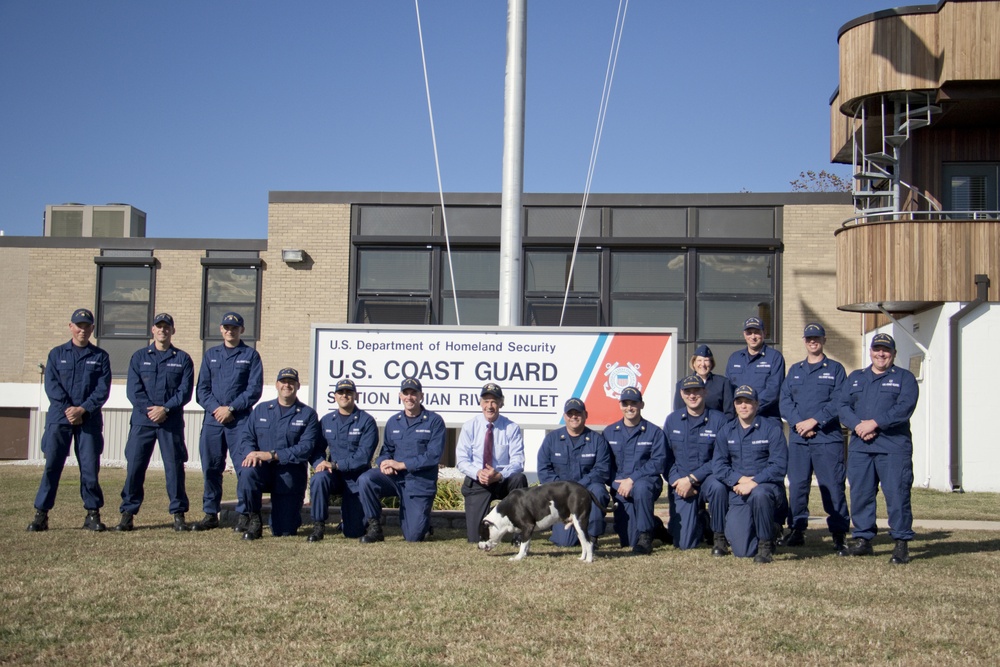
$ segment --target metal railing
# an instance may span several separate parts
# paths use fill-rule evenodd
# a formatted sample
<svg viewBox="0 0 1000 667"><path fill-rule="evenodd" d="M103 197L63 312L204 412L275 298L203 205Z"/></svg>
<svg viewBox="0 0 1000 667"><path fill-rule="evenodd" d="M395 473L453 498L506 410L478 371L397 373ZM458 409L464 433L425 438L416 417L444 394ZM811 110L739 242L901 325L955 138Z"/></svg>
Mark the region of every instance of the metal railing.
<svg viewBox="0 0 1000 667"><path fill-rule="evenodd" d="M842 223L842 228L857 226L863 224L906 221L911 222L965 222L983 220L1000 220L1000 211L935 211L903 211L860 214L846 220Z"/></svg>

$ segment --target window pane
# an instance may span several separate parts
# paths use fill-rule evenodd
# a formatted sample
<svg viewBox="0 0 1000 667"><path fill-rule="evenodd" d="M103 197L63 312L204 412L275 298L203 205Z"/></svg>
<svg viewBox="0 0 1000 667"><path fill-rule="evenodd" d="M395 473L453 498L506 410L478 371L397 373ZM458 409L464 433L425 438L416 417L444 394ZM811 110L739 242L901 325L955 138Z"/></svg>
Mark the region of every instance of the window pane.
<svg viewBox="0 0 1000 667"><path fill-rule="evenodd" d="M459 297L458 302L462 325L497 325L499 321L499 297ZM441 324L452 325L456 324L454 298L450 296L442 296Z"/></svg>
<svg viewBox="0 0 1000 667"><path fill-rule="evenodd" d="M580 208L560 207L532 207L527 209L527 235L532 236L551 236L575 238L580 216ZM601 209L588 208L585 215L581 235L587 237L601 237Z"/></svg>
<svg viewBox="0 0 1000 667"><path fill-rule="evenodd" d="M258 304L257 299L258 269L243 267L208 267L206 273L205 316L203 338L208 339L221 339L219 324L224 313L231 311L238 312L244 319L245 324L243 337L254 340L259 336L256 329Z"/></svg>
<svg viewBox="0 0 1000 667"><path fill-rule="evenodd" d="M612 256L611 292L648 293L684 293L685 285L685 254L677 253L637 253L615 252Z"/></svg>
<svg viewBox="0 0 1000 667"><path fill-rule="evenodd" d="M950 180L952 208L957 211L982 211L987 209L987 177L979 175L969 175L967 176L952 176Z"/></svg>
<svg viewBox="0 0 1000 667"><path fill-rule="evenodd" d="M429 250L408 250L402 251L364 250L358 252L359 273L358 290L379 291L405 291L426 292L430 290L430 280L431 254Z"/></svg>
<svg viewBox="0 0 1000 667"><path fill-rule="evenodd" d="M427 236L431 234L433 218L433 209L429 207L407 206L365 206L360 208L360 235L420 236Z"/></svg>
<svg viewBox="0 0 1000 667"><path fill-rule="evenodd" d="M569 275L572 252L530 252L526 254L525 281L525 292L552 292L563 293L566 289L567 276ZM596 253L578 253L573 271L572 292L598 293L600 284L600 256Z"/></svg>
<svg viewBox="0 0 1000 667"><path fill-rule="evenodd" d="M128 267L101 267L101 300L142 302L148 305L150 294L150 288L151 268L144 266Z"/></svg>
<svg viewBox="0 0 1000 667"><path fill-rule="evenodd" d="M458 291L468 291L499 290L499 267L500 255L498 251L453 251L451 255L454 262L454 273ZM452 285L447 252L442 251L442 279L443 290L452 291Z"/></svg>
<svg viewBox="0 0 1000 667"><path fill-rule="evenodd" d="M774 209L770 208L761 209L747 208L700 208L698 212L698 237L723 238L733 237L748 238L774 238Z"/></svg>
<svg viewBox="0 0 1000 667"><path fill-rule="evenodd" d="M612 326L641 327L676 327L679 337L683 339L685 335L685 305L683 300L631 300L618 297L612 300Z"/></svg>
<svg viewBox="0 0 1000 667"><path fill-rule="evenodd" d="M559 326L561 314L563 318L562 326L601 326L601 320L599 303L593 300L571 301L567 303L564 316L561 300L552 299L544 301L532 301L527 304L527 316L525 320L526 325L533 326Z"/></svg>
<svg viewBox="0 0 1000 667"><path fill-rule="evenodd" d="M687 237L687 208L617 208L612 210L612 236L617 237Z"/></svg>
<svg viewBox="0 0 1000 667"><path fill-rule="evenodd" d="M129 336L137 336L145 338L149 336L149 309L152 269L145 266L104 266L99 269L101 290L100 295L98 337Z"/></svg>
<svg viewBox="0 0 1000 667"><path fill-rule="evenodd" d="M449 207L445 208L449 235L454 236L499 236L501 228L501 209L497 207Z"/></svg>
<svg viewBox="0 0 1000 667"><path fill-rule="evenodd" d="M112 302L104 301L101 305L101 323L100 330L102 338L107 337L124 335L129 336L143 336L149 334L148 319L149 315L147 303L143 302L130 303L126 302Z"/></svg>
<svg viewBox="0 0 1000 667"><path fill-rule="evenodd" d="M766 338L773 338L772 313L772 304L771 300L746 299L742 300L714 301L699 299L697 303L698 316L697 320L698 324L697 341L738 340L742 339L742 326L744 321L751 316L760 317L764 323Z"/></svg>
<svg viewBox="0 0 1000 667"><path fill-rule="evenodd" d="M698 271L698 293L772 294L772 264L775 256L771 254L714 254L700 253Z"/></svg>
<svg viewBox="0 0 1000 667"><path fill-rule="evenodd" d="M375 299L368 298L359 300L355 319L356 323L373 324L430 324L430 302L428 298L418 299Z"/></svg>

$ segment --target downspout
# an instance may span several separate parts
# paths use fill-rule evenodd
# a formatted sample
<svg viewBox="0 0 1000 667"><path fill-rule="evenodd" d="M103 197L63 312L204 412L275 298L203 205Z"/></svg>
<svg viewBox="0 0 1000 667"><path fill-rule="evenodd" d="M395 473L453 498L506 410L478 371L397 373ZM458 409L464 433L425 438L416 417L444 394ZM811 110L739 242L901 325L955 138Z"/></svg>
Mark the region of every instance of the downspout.
<svg viewBox="0 0 1000 667"><path fill-rule="evenodd" d="M988 275L978 273L975 277L976 298L960 309L949 318L949 404L950 424L949 433L950 483L953 492L962 492L961 445L961 423L962 411L960 398L961 366L960 322L965 316L987 301L990 282Z"/></svg>
<svg viewBox="0 0 1000 667"><path fill-rule="evenodd" d="M881 313L885 315L897 328L905 334L924 355L924 362L922 366L922 376L927 386L931 386L930 378L931 362L931 356L928 348L915 338L909 330L903 325L879 303L877 305ZM932 475L931 462L931 436L930 438L931 414L930 409L925 409L925 476L924 487L929 489Z"/></svg>

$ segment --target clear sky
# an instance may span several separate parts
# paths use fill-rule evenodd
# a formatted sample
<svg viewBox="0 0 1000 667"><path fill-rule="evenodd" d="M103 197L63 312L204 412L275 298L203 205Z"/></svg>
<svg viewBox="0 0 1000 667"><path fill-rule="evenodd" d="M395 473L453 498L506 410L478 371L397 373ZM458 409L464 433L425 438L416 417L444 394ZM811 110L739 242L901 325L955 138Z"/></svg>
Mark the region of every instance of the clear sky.
<svg viewBox="0 0 1000 667"><path fill-rule="evenodd" d="M45 204L127 202L148 212L147 236L265 238L268 190L438 191L413 0L141 0L0 0L0 228L8 235L40 235ZM785 192L804 169L849 171L829 164L829 100L837 84L837 30L848 20L893 5L857 0L704 1L631 0L591 192ZM583 192L618 5L618 0L528 0L525 192ZM499 192L501 184L506 16L505 0L421 0L420 8L445 192Z"/></svg>

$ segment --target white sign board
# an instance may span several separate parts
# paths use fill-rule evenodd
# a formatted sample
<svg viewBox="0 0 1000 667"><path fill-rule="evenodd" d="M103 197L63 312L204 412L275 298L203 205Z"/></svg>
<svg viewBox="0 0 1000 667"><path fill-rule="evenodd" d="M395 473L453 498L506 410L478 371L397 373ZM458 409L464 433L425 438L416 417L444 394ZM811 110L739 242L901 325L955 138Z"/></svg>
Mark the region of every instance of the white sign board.
<svg viewBox="0 0 1000 667"><path fill-rule="evenodd" d="M564 402L573 397L582 398L587 405L589 425L609 424L621 418L618 402L619 391L628 386L640 387L646 403L644 417L661 425L672 406L675 387L677 346L675 329L634 329L511 327L504 328L314 325L312 332L312 404L321 416L335 409L334 390L337 381L345 377L357 383L358 405L381 423L400 410L399 389L401 381L409 376L421 380L425 407L439 414L449 426L459 426L480 412L479 397L483 385L493 381L501 386L506 401L502 413L525 428L557 428L562 422Z"/></svg>

